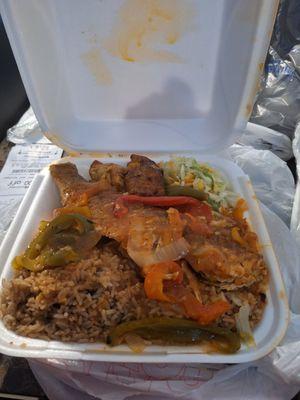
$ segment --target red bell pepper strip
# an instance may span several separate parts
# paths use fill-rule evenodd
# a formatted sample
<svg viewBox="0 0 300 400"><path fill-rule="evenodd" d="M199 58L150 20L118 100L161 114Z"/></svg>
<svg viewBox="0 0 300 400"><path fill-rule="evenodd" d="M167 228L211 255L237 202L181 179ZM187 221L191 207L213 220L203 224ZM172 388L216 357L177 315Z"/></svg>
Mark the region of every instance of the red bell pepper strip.
<svg viewBox="0 0 300 400"><path fill-rule="evenodd" d="M125 203L130 204L139 203L144 205L162 207L172 207L189 206L189 209L193 207L198 210L197 214L200 215L201 212L205 212L207 214L211 213L211 208L205 204L204 207L202 202L194 198L186 196L150 196L150 197L134 195L123 195L118 197L115 203L114 211L113 212L115 217L119 218L127 214L128 210Z"/></svg>
<svg viewBox="0 0 300 400"><path fill-rule="evenodd" d="M231 306L227 301L223 300L218 300L212 303L204 305L199 302L193 294L189 293L184 295L180 302L183 306L188 316L192 319L197 320L200 325L208 325L214 322L222 315L226 312L230 310Z"/></svg>
<svg viewBox="0 0 300 400"><path fill-rule="evenodd" d="M208 236L212 234L213 232L211 226L198 219L194 216L193 215L188 213L184 213L183 216L187 222L188 227L190 228L192 232L203 236Z"/></svg>
<svg viewBox="0 0 300 400"><path fill-rule="evenodd" d="M188 214L194 217L202 216L206 218L207 223L210 223L212 220L212 210L211 206L210 206L204 202L200 201L199 200L197 205L185 205L178 207L179 211L184 214Z"/></svg>
<svg viewBox="0 0 300 400"><path fill-rule="evenodd" d="M208 325L214 322L222 315L231 309L230 304L225 300L218 300L209 304L203 304L191 293L189 289L181 285L183 278L183 273L181 267L176 262L171 261L155 264L147 269L144 284L144 289L146 294L149 299L161 301L181 305L184 309L188 317L196 321L201 325Z"/></svg>

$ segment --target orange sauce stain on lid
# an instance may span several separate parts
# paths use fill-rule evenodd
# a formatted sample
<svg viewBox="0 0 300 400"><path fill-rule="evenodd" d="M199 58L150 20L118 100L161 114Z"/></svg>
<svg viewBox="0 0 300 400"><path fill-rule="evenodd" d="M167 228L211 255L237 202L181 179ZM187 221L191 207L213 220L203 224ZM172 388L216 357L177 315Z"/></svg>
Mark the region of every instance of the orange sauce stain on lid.
<svg viewBox="0 0 300 400"><path fill-rule="evenodd" d="M112 76L110 71L106 65L103 59L100 49L93 47L88 51L82 54L81 58L85 65L88 69L95 80L97 84L106 85L110 85L112 82Z"/></svg>
<svg viewBox="0 0 300 400"><path fill-rule="evenodd" d="M185 35L190 30L192 19L196 12L189 1L175 0L125 0L120 9L115 23L112 28L111 34L104 42L104 46L110 54L124 61L131 62L169 62L178 63L183 62L182 58L174 52L169 50L169 47L173 45Z"/></svg>

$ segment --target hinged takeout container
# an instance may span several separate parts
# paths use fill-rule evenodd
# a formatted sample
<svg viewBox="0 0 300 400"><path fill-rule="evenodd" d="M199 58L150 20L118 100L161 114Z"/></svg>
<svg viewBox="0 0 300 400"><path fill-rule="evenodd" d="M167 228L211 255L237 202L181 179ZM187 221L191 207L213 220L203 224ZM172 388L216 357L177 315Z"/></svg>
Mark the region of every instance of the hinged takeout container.
<svg viewBox="0 0 300 400"><path fill-rule="evenodd" d="M168 159L171 153L192 153L197 159L209 163L226 175L236 191L249 202L249 221L258 235L270 274L270 288L268 292L268 302L263 319L254 334L257 346L249 349L244 346L238 353L231 355L207 354L194 347L151 346L138 356L124 346L112 349L103 344L80 344L38 340L21 337L8 330L0 323L0 351L11 355L29 357L81 359L127 362L203 362L226 363L251 361L269 353L282 339L288 323L288 306L278 264L255 196L248 178L236 165L220 158L202 154L215 152L229 145L243 130L250 114L269 42L278 0L108 0L48 0L38 1L0 0L1 14L31 103L41 126L51 140L70 152L81 174L86 175L91 161L102 153L155 153L154 160ZM38 174L27 193L0 250L1 279L11 276L11 259L27 246L41 219L49 217L52 209L59 205L58 193L47 169ZM108 162L126 163L128 157L114 156Z"/></svg>

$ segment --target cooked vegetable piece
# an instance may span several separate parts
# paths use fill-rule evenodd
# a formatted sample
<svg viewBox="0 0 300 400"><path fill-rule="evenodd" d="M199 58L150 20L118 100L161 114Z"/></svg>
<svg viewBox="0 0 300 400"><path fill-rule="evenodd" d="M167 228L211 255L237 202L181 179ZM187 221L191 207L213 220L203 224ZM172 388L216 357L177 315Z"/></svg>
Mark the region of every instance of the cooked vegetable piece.
<svg viewBox="0 0 300 400"><path fill-rule="evenodd" d="M45 265L50 267L61 266L77 261L80 259L79 254L78 254L70 247L66 247L56 250L47 250L42 253L40 257L39 262L41 265Z"/></svg>
<svg viewBox="0 0 300 400"><path fill-rule="evenodd" d="M204 163L201 163L194 159L182 157L175 157L169 161L161 163L164 173L165 181L167 185L182 187L188 187L203 192L208 196L205 200L212 206L215 211L219 211L220 207L224 207L233 206L237 199L237 195L233 192L232 188L225 177L209 165Z"/></svg>
<svg viewBox="0 0 300 400"><path fill-rule="evenodd" d="M240 339L238 335L230 330L213 326L209 326L203 327L198 325L197 322L183 319L162 317L153 317L134 321L124 322L113 329L108 337L107 341L112 347L121 344L124 340L124 336L129 333L133 333L147 340L162 342L168 344L174 345L178 344L183 345L188 345L209 343L212 349L224 353L236 353L240 348Z"/></svg>
<svg viewBox="0 0 300 400"><path fill-rule="evenodd" d="M250 347L251 347L255 346L255 342L250 324L249 318L250 316L250 307L248 303L247 302L241 306L237 315L236 316L236 321L237 329L242 340Z"/></svg>
<svg viewBox="0 0 300 400"><path fill-rule="evenodd" d="M187 241L182 237L181 238L171 242L171 243L151 251L141 249L137 249L136 246L132 247L130 241L127 246L127 250L128 254L132 259L138 265L144 269L148 266L168 261L175 261L180 259L187 255L190 247Z"/></svg>
<svg viewBox="0 0 300 400"><path fill-rule="evenodd" d="M14 257L14 258L12 262L12 267L17 270L20 269L24 268L29 270L32 271L38 271L42 269L42 267L38 264L37 263L35 259L31 259L24 254L19 256Z"/></svg>
<svg viewBox="0 0 300 400"><path fill-rule="evenodd" d="M182 260L181 263L181 267L182 265L183 272L186 276L189 282L189 285L193 292L197 300L201 303L202 303L202 299L201 295L199 282L194 272L191 271L186 261Z"/></svg>
<svg viewBox="0 0 300 400"><path fill-rule="evenodd" d="M197 190L193 188L188 186L170 185L166 185L166 191L169 196L187 196L195 198L202 201L208 199L208 194L203 191Z"/></svg>
<svg viewBox="0 0 300 400"><path fill-rule="evenodd" d="M218 319L221 315L230 310L231 307L226 300L219 300L212 303L203 305L191 292L189 289L179 284L183 281L183 272L181 267L175 262L165 262L157 264L145 269L146 277L145 276L144 286L145 292L148 298L160 301L170 302L180 305L184 308L187 315L192 319L197 320L200 325L209 325ZM167 291L164 291L164 284L168 284Z"/></svg>
<svg viewBox="0 0 300 400"><path fill-rule="evenodd" d="M231 309L230 304L225 300L221 299L209 304L202 304L202 302L197 299L190 289L182 285L169 285L166 287L165 294L171 299L173 299L173 302L183 307L185 311L187 316L196 321L201 325L209 325L216 321L220 317L225 313Z"/></svg>
<svg viewBox="0 0 300 400"><path fill-rule="evenodd" d="M86 218L79 214L62 214L57 217L47 224L44 230L40 231L33 241L31 242L26 251L26 255L31 258L34 258L39 255L42 249L47 245L48 241L51 236L60 232L65 231L72 227L81 234L85 233L91 230L93 226Z"/></svg>
<svg viewBox="0 0 300 400"><path fill-rule="evenodd" d="M218 212L220 209L220 203L216 201L211 198L209 198L206 200L208 204L212 207L213 210Z"/></svg>
<svg viewBox="0 0 300 400"><path fill-rule="evenodd" d="M196 217L205 217L206 220L209 224L212 220L212 210L210 206L204 202L200 201L197 202L199 203L191 204L187 204L177 207L180 211L182 213L187 213Z"/></svg>
<svg viewBox="0 0 300 400"><path fill-rule="evenodd" d="M145 348L149 345L151 345L151 342L144 339L138 335L134 333L129 333L124 336L124 340L128 346L133 352L138 354L143 352Z"/></svg>
<svg viewBox="0 0 300 400"><path fill-rule="evenodd" d="M34 271L40 270L47 266L51 267L56 266L62 266L79 260L82 253L95 246L101 236L101 234L93 230L93 225L83 216L79 214L60 214L50 222L41 226L38 234L29 245L23 255L15 257L13 261L13 267L17 269L24 268ZM78 240L79 236L80 242Z"/></svg>
<svg viewBox="0 0 300 400"><path fill-rule="evenodd" d="M69 245L65 247L57 250L47 250L42 252L39 256L34 259L29 258L24 254L20 256L16 256L13 261L12 264L15 269L20 269L24 268L29 270L35 272L43 270L45 266L54 267L63 266L72 262L79 261L80 257Z"/></svg>
<svg viewBox="0 0 300 400"><path fill-rule="evenodd" d="M132 204L137 203L150 206L161 207L169 207L188 206L192 206L200 213L204 203L202 203L198 200L191 197L183 196L157 196L151 197L132 195L123 195L116 199L114 213L115 217L121 217L127 214L128 210L125 203ZM209 208L208 205L205 209Z"/></svg>
<svg viewBox="0 0 300 400"><path fill-rule="evenodd" d="M245 200L241 198L241 199L238 200L235 207L233 211L233 218L239 221L243 221L244 215L244 213L248 210L248 206Z"/></svg>
<svg viewBox="0 0 300 400"><path fill-rule="evenodd" d="M175 302L173 297L173 299L166 295L163 290L164 289L163 285L164 281L171 281L175 283L181 283L183 278L183 273L181 268L176 262L171 261L165 262L151 266L146 273L144 285L145 292L148 298L162 301L171 302Z"/></svg>
<svg viewBox="0 0 300 400"><path fill-rule="evenodd" d="M227 301L223 300L218 300L212 303L203 305L196 298L191 292L182 298L181 303L184 307L186 312L189 317L195 320L201 325L209 325L214 322L222 315L226 312L230 310L231 307Z"/></svg>

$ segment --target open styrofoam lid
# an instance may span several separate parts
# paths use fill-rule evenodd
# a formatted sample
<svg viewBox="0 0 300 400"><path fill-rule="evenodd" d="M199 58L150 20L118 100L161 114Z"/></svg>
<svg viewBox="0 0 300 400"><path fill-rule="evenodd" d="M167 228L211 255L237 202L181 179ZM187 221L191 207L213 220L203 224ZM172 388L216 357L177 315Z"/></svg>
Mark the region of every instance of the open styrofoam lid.
<svg viewBox="0 0 300 400"><path fill-rule="evenodd" d="M231 143L243 129L250 114L269 41L278 0L55 0L0 0L1 13L22 77L28 96L43 130L49 132L53 139L65 148L81 151L206 151L219 149Z"/></svg>

